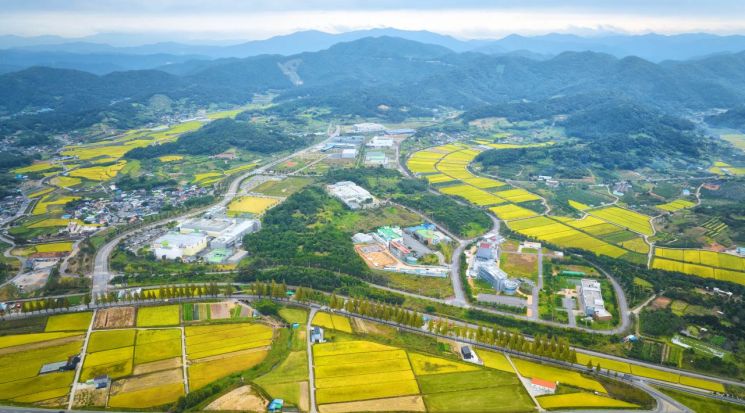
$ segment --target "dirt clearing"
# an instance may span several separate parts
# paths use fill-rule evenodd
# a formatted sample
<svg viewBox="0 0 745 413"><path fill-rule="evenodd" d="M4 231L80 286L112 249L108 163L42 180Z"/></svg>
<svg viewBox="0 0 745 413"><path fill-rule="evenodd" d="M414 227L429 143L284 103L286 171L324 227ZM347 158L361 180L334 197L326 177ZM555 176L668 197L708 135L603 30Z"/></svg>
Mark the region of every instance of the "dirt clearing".
<svg viewBox="0 0 745 413"><path fill-rule="evenodd" d="M117 328L131 327L134 325L135 311L135 307L118 307L116 308L111 308L100 310L97 312L94 324L94 329Z"/></svg>
<svg viewBox="0 0 745 413"><path fill-rule="evenodd" d="M210 304L210 309L211 319L216 320L221 319L225 319L230 318L230 312L231 304L227 302L223 302L219 303L214 303Z"/></svg>
<svg viewBox="0 0 745 413"><path fill-rule="evenodd" d="M116 381L112 386L111 393L113 395L120 393L126 393L151 387L159 386L172 383L178 383L183 381L183 371L179 368L176 369L168 370Z"/></svg>
<svg viewBox="0 0 745 413"><path fill-rule="evenodd" d="M307 381L303 381L298 383L300 388L299 395L299 408L303 411L309 411L309 385Z"/></svg>
<svg viewBox="0 0 745 413"><path fill-rule="evenodd" d="M158 371L174 369L178 368L182 366L182 362L181 357L174 357L174 358L151 362L138 365L134 368L133 375L139 375L146 374Z"/></svg>
<svg viewBox="0 0 745 413"><path fill-rule="evenodd" d="M210 411L219 411L223 410L232 411L249 411L256 412L265 411L268 401L262 397L249 386L243 386L233 390L210 403L204 410Z"/></svg>
<svg viewBox="0 0 745 413"><path fill-rule="evenodd" d="M422 412L426 411L425 405L421 396L405 396L400 397L372 400L341 403L328 404L319 406L320 413L336 413L359 412L379 412L402 411L411 411Z"/></svg>

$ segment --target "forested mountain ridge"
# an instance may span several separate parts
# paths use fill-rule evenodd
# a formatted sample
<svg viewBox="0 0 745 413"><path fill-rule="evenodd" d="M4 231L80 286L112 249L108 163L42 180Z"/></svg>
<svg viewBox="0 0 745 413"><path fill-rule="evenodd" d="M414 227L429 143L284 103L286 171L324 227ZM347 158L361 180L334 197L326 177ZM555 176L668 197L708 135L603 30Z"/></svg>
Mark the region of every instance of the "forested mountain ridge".
<svg viewBox="0 0 745 413"><path fill-rule="evenodd" d="M182 75L153 70L116 72L102 76L71 70L43 68L33 68L0 76L0 115L15 115L24 110L53 109L57 114L46 113L12 117L3 127L4 132L30 127L28 117L38 117L41 125L47 119L90 112L84 118L97 123L96 111L108 111L108 118L117 119L117 112L127 112L156 93L201 104L218 103L244 104L255 93L271 90L279 92L277 111L299 107L326 106L338 114L388 117L396 119L412 111L425 114L431 109L442 106L468 109L517 101L539 101L564 96L614 95L635 103L665 111L702 110L718 107L733 107L745 100L745 53L717 56L691 61L654 63L635 57L619 59L607 54L588 52L566 52L545 61L538 61L517 55L493 56L477 53L455 53L441 46L424 44L397 38L379 37L338 44L323 51L290 56L268 55L239 59L218 60L202 66L193 62L185 63ZM69 120L60 124L58 130L74 126ZM74 127L86 126L77 118Z"/></svg>

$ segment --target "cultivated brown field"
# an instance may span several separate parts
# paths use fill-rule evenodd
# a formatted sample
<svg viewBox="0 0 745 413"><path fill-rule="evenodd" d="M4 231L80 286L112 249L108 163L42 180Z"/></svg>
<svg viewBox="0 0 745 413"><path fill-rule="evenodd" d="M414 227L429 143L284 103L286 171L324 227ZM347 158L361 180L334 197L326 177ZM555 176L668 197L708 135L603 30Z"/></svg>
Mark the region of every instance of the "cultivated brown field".
<svg viewBox="0 0 745 413"><path fill-rule="evenodd" d="M94 329L119 328L131 327L134 325L135 313L135 307L118 307L116 308L111 308L100 310L97 313L94 322Z"/></svg>

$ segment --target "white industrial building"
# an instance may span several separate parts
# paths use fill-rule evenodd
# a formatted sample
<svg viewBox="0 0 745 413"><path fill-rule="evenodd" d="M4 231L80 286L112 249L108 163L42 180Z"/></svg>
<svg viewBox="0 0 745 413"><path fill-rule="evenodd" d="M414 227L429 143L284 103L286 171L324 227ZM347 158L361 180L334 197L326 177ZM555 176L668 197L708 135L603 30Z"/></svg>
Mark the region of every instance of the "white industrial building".
<svg viewBox="0 0 745 413"><path fill-rule="evenodd" d="M386 130L385 126L377 123L361 123L353 125L351 129L353 133L368 133L381 132Z"/></svg>
<svg viewBox="0 0 745 413"><path fill-rule="evenodd" d="M602 294L601 285L599 281L591 279L582 279L579 286L576 287L579 298L580 309L588 316L591 316L598 320L609 320L613 317L605 308Z"/></svg>
<svg viewBox="0 0 745 413"><path fill-rule="evenodd" d="M225 219L216 219L194 218L182 222L179 226L179 230L182 234L197 233L204 233L211 237L217 237L232 224L231 220Z"/></svg>
<svg viewBox="0 0 745 413"><path fill-rule="evenodd" d="M357 149L343 149L341 153L341 158L344 159L352 159L356 158L357 154Z"/></svg>
<svg viewBox="0 0 745 413"><path fill-rule="evenodd" d="M366 145L367 147L374 148L388 148L392 147L394 142L393 139L381 137L382 136L374 136Z"/></svg>
<svg viewBox="0 0 745 413"><path fill-rule="evenodd" d="M483 262L478 264L477 275L480 278L490 283L496 291L511 295L515 294L520 285L520 282L511 278L500 268L499 268L495 262Z"/></svg>
<svg viewBox="0 0 745 413"><path fill-rule="evenodd" d="M152 247L154 254L157 259L181 259L185 257L190 257L194 256L206 248L208 243L208 236L204 233L193 233L185 234L174 232L169 232L159 237L153 242Z"/></svg>
<svg viewBox="0 0 745 413"><path fill-rule="evenodd" d="M368 191L361 187L350 181L341 181L334 184L328 185L326 187L327 192L331 195L339 199L351 209L361 209L373 207L377 205L377 201Z"/></svg>
<svg viewBox="0 0 745 413"><path fill-rule="evenodd" d="M260 221L256 220L237 220L211 241L210 242L210 248L232 248L241 245L243 236L250 233L258 231L260 228Z"/></svg>

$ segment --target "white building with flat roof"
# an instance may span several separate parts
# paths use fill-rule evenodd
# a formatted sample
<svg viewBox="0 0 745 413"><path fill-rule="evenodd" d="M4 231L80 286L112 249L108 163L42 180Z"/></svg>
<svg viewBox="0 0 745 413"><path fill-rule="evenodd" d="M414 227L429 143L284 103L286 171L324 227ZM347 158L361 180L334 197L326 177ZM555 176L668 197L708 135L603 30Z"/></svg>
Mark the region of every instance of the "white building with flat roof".
<svg viewBox="0 0 745 413"><path fill-rule="evenodd" d="M386 130L385 126L381 124L375 123L359 123L353 125L351 129L353 133L368 133L381 132Z"/></svg>
<svg viewBox="0 0 745 413"><path fill-rule="evenodd" d="M326 189L329 194L339 199L351 209L361 209L373 207L377 205L377 201L368 191L361 187L350 181L341 181L334 184L327 185Z"/></svg>
<svg viewBox="0 0 745 413"><path fill-rule="evenodd" d="M247 234L258 231L260 228L260 221L251 219L246 220L237 220L233 223L210 242L210 248L232 248L242 244L242 238Z"/></svg>
<svg viewBox="0 0 745 413"><path fill-rule="evenodd" d="M580 308L587 316L591 316L598 320L609 320L613 317L605 308L602 294L601 285L599 281L591 279L582 279L579 286L577 286L577 291L579 299Z"/></svg>
<svg viewBox="0 0 745 413"><path fill-rule="evenodd" d="M389 148L393 146L394 141L390 138L386 138L379 136L374 136L366 145L367 147L374 148Z"/></svg>
<svg viewBox="0 0 745 413"><path fill-rule="evenodd" d="M159 237L153 242L152 247L154 254L157 259L177 259L194 256L206 248L208 243L208 236L203 233L193 233L185 234L173 232L169 232Z"/></svg>
<svg viewBox="0 0 745 413"><path fill-rule="evenodd" d="M179 226L179 230L182 234L186 234L200 232L205 233L212 237L217 237L224 231L229 228L232 224L231 220L227 219L216 219L194 218L182 222Z"/></svg>

